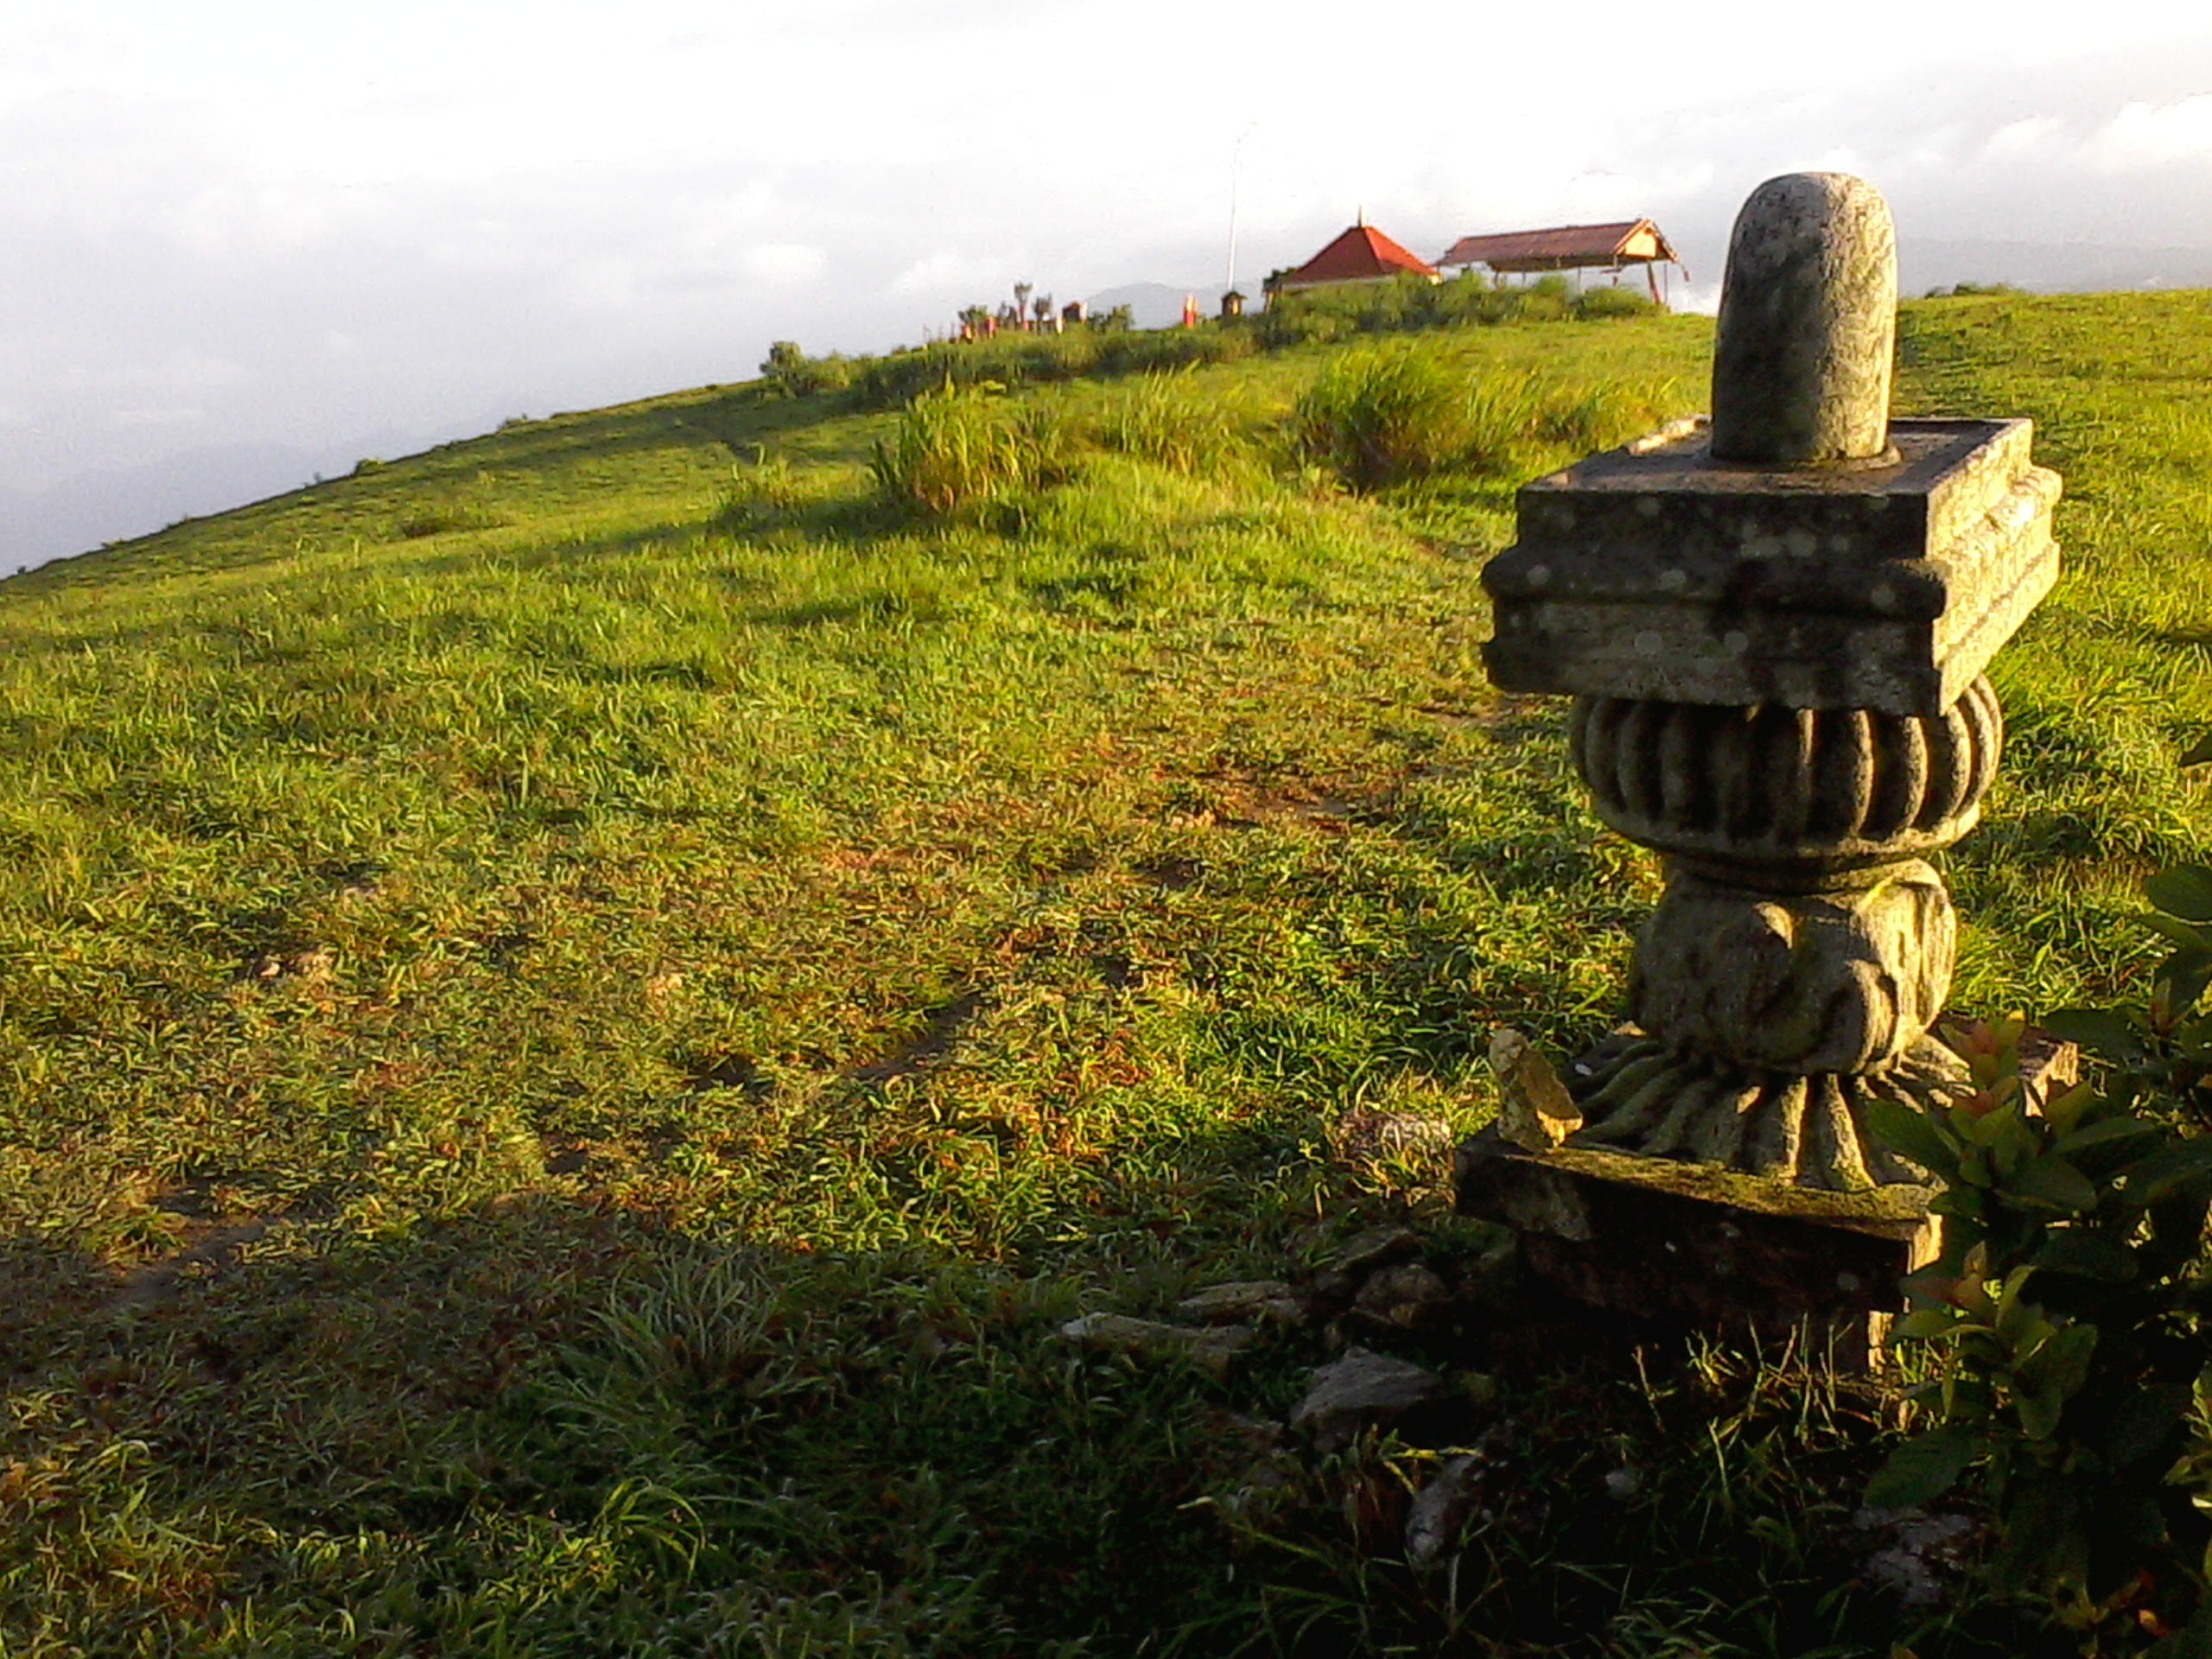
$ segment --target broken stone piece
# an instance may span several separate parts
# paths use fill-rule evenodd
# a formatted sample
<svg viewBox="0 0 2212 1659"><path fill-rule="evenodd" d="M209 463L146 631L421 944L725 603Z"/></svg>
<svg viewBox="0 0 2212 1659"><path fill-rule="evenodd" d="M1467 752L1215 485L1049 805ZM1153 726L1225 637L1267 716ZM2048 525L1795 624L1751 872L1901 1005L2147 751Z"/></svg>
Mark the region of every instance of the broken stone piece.
<svg viewBox="0 0 2212 1659"><path fill-rule="evenodd" d="M1159 1360L1184 1359L1218 1376L1225 1372L1237 1353L1256 1338L1255 1332L1241 1326L1220 1325L1193 1329L1109 1313L1079 1317L1061 1326L1062 1338L1094 1351L1128 1353L1141 1358Z"/></svg>
<svg viewBox="0 0 2212 1659"><path fill-rule="evenodd" d="M1353 1304L1359 1313L1381 1323L1408 1330L1433 1323L1452 1301L1452 1289L1439 1275L1418 1261L1402 1262L1375 1273L1361 1287Z"/></svg>
<svg viewBox="0 0 2212 1659"><path fill-rule="evenodd" d="M1338 1273L1357 1274L1418 1254L1421 1243L1420 1236L1408 1229L1395 1225L1384 1225L1361 1231L1339 1247L1329 1262L1329 1268Z"/></svg>
<svg viewBox="0 0 2212 1659"><path fill-rule="evenodd" d="M1503 1137L1530 1151L1544 1151L1559 1145L1582 1126L1582 1116L1557 1073L1538 1049L1522 1033L1503 1026L1492 1032L1488 1059L1497 1080L1500 1094L1496 1125Z"/></svg>
<svg viewBox="0 0 2212 1659"><path fill-rule="evenodd" d="M1321 1452L1333 1451L1350 1442L1363 1427L1438 1404L1448 1396L1444 1382L1435 1374L1417 1364L1354 1346L1339 1359L1314 1370L1313 1387L1289 1417L1291 1427L1309 1429Z"/></svg>
<svg viewBox="0 0 2212 1659"><path fill-rule="evenodd" d="M1304 1303L1290 1285L1276 1281L1233 1281L1204 1287L1177 1303L1176 1313L1183 1319L1203 1324L1301 1324L1306 1316Z"/></svg>
<svg viewBox="0 0 2212 1659"><path fill-rule="evenodd" d="M1408 1562L1417 1569L1433 1566L1453 1540L1478 1493L1484 1460L1471 1452L1446 1459L1416 1495L1410 1508L1405 1534Z"/></svg>

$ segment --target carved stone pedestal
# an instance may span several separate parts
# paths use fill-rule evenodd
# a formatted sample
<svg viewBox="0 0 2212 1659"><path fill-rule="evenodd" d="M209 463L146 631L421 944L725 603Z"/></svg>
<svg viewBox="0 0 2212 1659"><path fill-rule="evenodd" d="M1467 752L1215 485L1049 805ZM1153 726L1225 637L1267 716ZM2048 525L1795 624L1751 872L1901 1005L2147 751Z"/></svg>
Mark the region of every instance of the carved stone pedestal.
<svg viewBox="0 0 2212 1659"><path fill-rule="evenodd" d="M1690 1159L1839 1191L1917 1178L1865 1128L1864 1105L1875 1097L1924 1098L1965 1077L1964 1067L1925 1034L1946 1001L1953 968L1956 923L1945 884L1924 858L1972 829L1999 754L2002 723L1994 691L1980 677L1939 715L1706 704L1586 696L1575 702L1573 756L1600 817L1620 833L1668 856L1669 887L1638 938L1629 985L1630 1017L1650 1035L1572 1084L1587 1122L1577 1142Z"/></svg>
<svg viewBox="0 0 2212 1659"><path fill-rule="evenodd" d="M1815 1188L1845 1190L1916 1179L1867 1132L1865 1107L1874 1097L1925 1099L1965 1074L1927 1031L1949 991L1957 924L1931 856L1972 830L1999 759L2003 720L1983 669L2056 577L2050 519L2060 480L2032 462L2026 421L1887 419L1895 264L1886 207L1862 181L1810 174L1770 181L1745 205L1732 245L1716 347L1713 414L1530 482L1519 493L1517 541L1484 569L1496 626L1484 660L1502 689L1573 695L1573 762L1607 824L1665 857L1668 888L1637 941L1628 1012L1648 1037L1574 1084L1586 1122L1576 1144L1718 1164Z"/></svg>
<svg viewBox="0 0 2212 1659"><path fill-rule="evenodd" d="M2027 421L1888 418L1895 308L1895 237L1878 192L1845 175L1805 173L1768 181L1747 200L1732 232L1716 335L1712 413L1530 482L1518 494L1516 542L1484 567L1495 628L1484 660L1499 689L1574 696L1573 759L1604 821L1665 860L1667 888L1637 938L1629 982L1630 1032L1551 1078L1521 1043L1501 1070L1546 1084L1518 1115L1545 1149L1520 1152L1479 1138L1462 1150L1461 1206L1515 1225L1532 1268L1595 1306L1773 1327L1818 1316L1833 1333L1865 1332L1925 1243L1920 1175L1869 1133L1867 1106L1878 1098L1923 1103L1961 1082L1965 1068L1929 1034L1951 984L1957 921L1933 857L1973 828L2000 756L2002 715L1983 671L2056 580L2057 475L2033 463Z"/></svg>

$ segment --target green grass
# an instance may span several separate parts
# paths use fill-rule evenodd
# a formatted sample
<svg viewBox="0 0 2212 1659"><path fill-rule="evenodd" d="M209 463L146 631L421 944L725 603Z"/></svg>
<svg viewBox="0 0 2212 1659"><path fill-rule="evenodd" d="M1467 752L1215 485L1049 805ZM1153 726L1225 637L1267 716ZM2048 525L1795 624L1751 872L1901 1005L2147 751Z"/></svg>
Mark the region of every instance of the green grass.
<svg viewBox="0 0 2212 1659"><path fill-rule="evenodd" d="M1294 464L1288 416L1335 353L1310 346L1132 383L1075 379L1007 395L1008 414L1072 435L1060 465L944 518L886 500L868 467L902 417L725 387L519 426L0 583L0 1651L13 1655L1379 1653L1391 1651L1809 1653L1897 1625L1879 1592L1852 1586L1855 1483L1878 1452L1871 1403L1792 1364L1507 1365L1496 1419L1517 1519L1471 1543L1450 1581L1405 1567L1392 1540L1421 1449L1368 1442L1249 1498L1249 1414L1287 1411L1321 1341L1278 1337L1229 1382L1072 1356L1052 1333L1074 1311L1160 1312L1189 1285L1307 1260L1365 1221L1414 1217L1442 1260L1471 1245L1441 1216L1436 1171L1339 1157L1339 1121L1364 1107L1484 1122L1488 1028L1510 1021L1567 1048L1605 1027L1655 868L1590 819L1566 768L1561 707L1485 688L1479 563L1510 535L1510 478L1454 469L1354 497ZM1984 826L1948 862L1965 924L1960 1006L2046 1007L2126 986L2154 947L2129 921L2141 872L2208 842L2202 795L2172 770L2179 737L2212 720L2205 439L2212 434L2212 297L1944 300L1907 308L1902 406L2034 415L2068 480L2068 577L1996 670L2014 734ZM1700 404L1708 325L1655 318L1438 332L1423 346L1494 379L1662 387ZM1602 1476L1649 1471L1626 1501Z"/></svg>

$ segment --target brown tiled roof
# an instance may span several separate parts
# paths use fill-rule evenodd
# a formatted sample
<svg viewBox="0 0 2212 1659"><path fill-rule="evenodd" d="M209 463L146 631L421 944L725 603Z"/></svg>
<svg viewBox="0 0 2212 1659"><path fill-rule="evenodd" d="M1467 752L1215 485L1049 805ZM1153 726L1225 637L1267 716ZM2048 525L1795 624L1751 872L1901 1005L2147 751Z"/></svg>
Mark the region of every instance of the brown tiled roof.
<svg viewBox="0 0 2212 1659"><path fill-rule="evenodd" d="M1461 238L1438 262L1445 265L1486 264L1497 270L1531 270L1658 262L1680 263L1675 251L1650 219Z"/></svg>
<svg viewBox="0 0 2212 1659"><path fill-rule="evenodd" d="M1434 277L1435 269L1373 226L1362 223L1345 230L1304 264L1278 280L1278 288L1386 277L1404 271Z"/></svg>

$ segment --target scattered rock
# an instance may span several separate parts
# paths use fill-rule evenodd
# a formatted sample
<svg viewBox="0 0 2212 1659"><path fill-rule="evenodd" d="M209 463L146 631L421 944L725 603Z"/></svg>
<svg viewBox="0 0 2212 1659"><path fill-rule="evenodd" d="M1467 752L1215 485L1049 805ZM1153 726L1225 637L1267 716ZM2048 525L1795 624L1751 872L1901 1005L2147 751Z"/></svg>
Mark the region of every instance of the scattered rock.
<svg viewBox="0 0 2212 1659"><path fill-rule="evenodd" d="M1254 1324L1300 1325L1307 1318L1304 1303L1292 1286L1274 1280L1231 1282L1204 1287L1178 1303L1176 1311L1180 1318L1203 1324Z"/></svg>
<svg viewBox="0 0 2212 1659"><path fill-rule="evenodd" d="M1402 1329L1419 1329L1440 1323L1454 1298L1451 1288L1439 1275L1417 1260L1387 1267L1369 1277L1356 1294L1353 1310L1372 1322Z"/></svg>
<svg viewBox="0 0 2212 1659"><path fill-rule="evenodd" d="M1477 1454L1469 1453L1447 1458L1416 1495L1411 1505L1404 1534L1408 1561L1417 1569L1432 1566L1455 1539L1478 1493L1485 1461Z"/></svg>
<svg viewBox="0 0 2212 1659"><path fill-rule="evenodd" d="M1520 1287L1518 1237L1510 1230L1501 1227L1459 1262L1459 1296L1471 1312L1497 1315L1508 1314L1518 1305Z"/></svg>
<svg viewBox="0 0 2212 1659"><path fill-rule="evenodd" d="M1963 1556L1974 1541L1976 1525L1967 1516L1955 1513L1929 1514L1917 1510L1862 1510L1854 1518L1854 1524L1863 1531L1888 1531L1893 1541L1869 1555L1865 1565L1871 1578L1896 1592L1904 1605L1923 1607L1939 1605L1945 1599L1945 1580L1956 1578Z"/></svg>
<svg viewBox="0 0 2212 1659"><path fill-rule="evenodd" d="M1256 1333L1249 1328L1226 1325L1192 1329L1110 1313L1080 1317L1062 1325L1060 1333L1064 1338L1096 1351L1129 1353L1147 1359L1185 1359L1217 1376L1225 1372L1236 1354L1255 1339Z"/></svg>
<svg viewBox="0 0 2212 1659"><path fill-rule="evenodd" d="M1284 1425L1269 1420L1232 1415L1224 1428L1224 1436L1232 1445L1242 1445L1252 1454L1234 1485L1215 1497L1217 1507L1227 1514L1253 1522L1260 1521L1300 1486L1302 1468L1295 1454L1282 1444Z"/></svg>
<svg viewBox="0 0 2212 1659"><path fill-rule="evenodd" d="M1311 1294L1321 1308L1332 1313L1338 1312L1349 1306L1362 1282L1357 1274L1332 1268L1316 1274L1311 1282Z"/></svg>
<svg viewBox="0 0 2212 1659"><path fill-rule="evenodd" d="M1549 1062L1522 1033L1503 1026L1492 1031L1488 1058L1499 1084L1500 1101L1496 1123L1500 1135L1519 1147L1530 1151L1548 1151L1560 1145L1582 1127L1582 1115Z"/></svg>
<svg viewBox="0 0 2212 1659"><path fill-rule="evenodd" d="M1338 1273L1358 1274L1419 1254L1421 1242L1419 1235L1402 1226L1385 1225L1366 1230L1343 1243L1329 1260L1328 1268Z"/></svg>
<svg viewBox="0 0 2212 1659"><path fill-rule="evenodd" d="M1311 1430L1320 1450L1332 1451L1349 1442L1363 1427L1440 1403L1448 1396L1444 1383L1434 1373L1414 1363L1354 1346L1339 1359L1314 1370L1313 1387L1290 1416L1291 1427Z"/></svg>

